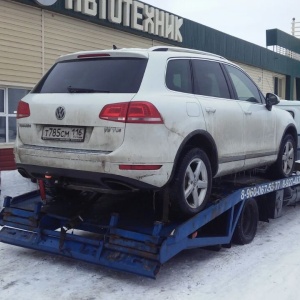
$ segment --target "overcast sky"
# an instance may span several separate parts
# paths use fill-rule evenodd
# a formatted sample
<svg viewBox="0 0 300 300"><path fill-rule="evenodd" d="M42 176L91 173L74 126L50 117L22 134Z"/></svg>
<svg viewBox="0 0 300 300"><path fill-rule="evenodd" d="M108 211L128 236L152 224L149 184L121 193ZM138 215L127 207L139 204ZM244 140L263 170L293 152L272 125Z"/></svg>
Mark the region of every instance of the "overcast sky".
<svg viewBox="0 0 300 300"><path fill-rule="evenodd" d="M143 0L143 2L167 11L171 12L184 18L189 19L218 30L250 42L266 47L266 30L277 28L287 33L291 34L292 18L296 18L296 21L300 22L300 0L252 0L248 1L242 0L156 0Z"/></svg>

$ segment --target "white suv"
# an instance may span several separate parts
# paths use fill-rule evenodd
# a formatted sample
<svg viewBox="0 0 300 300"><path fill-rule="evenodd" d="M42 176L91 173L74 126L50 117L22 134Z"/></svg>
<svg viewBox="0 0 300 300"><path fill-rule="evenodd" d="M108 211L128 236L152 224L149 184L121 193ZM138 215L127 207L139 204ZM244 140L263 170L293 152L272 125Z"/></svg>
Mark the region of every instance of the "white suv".
<svg viewBox="0 0 300 300"><path fill-rule="evenodd" d="M267 94L266 99L250 78L242 69L222 57L201 51L171 47L154 47L149 49L122 49L73 53L59 58L55 64L30 93L19 103L17 115L18 134L15 147L15 154L18 171L24 176L41 179L50 176L57 187L104 192L136 190L168 191L172 208L185 216L193 215L203 209L209 199L213 178L261 166L269 166L274 176L281 177L289 176L293 170L297 137L297 133L293 118L287 112L272 107L280 101L275 94Z"/></svg>

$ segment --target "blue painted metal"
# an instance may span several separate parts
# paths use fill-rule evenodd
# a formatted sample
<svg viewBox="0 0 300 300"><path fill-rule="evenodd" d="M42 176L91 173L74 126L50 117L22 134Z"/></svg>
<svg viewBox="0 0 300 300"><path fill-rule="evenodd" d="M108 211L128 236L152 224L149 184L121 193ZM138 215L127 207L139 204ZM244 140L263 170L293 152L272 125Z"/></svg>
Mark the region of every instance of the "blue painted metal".
<svg viewBox="0 0 300 300"><path fill-rule="evenodd" d="M0 241L6 243L56 254L148 277L155 278L162 264L183 250L199 247L230 244L235 228L246 200L252 197L258 197L287 187L300 185L300 176L296 175L289 178L260 184L236 190L228 187L223 193L223 197L192 218L182 223L169 222L164 224L152 217L148 223L149 211L145 213L145 218L140 218L132 219L125 214L109 212L109 216L99 216L99 222L95 222L91 215L80 212L80 216L74 213L71 218L57 213L49 212L47 204L43 204L39 197L38 192L33 192L14 198L6 198L4 202L4 208L0 214L0 223L3 227L0 232ZM206 230L210 224L219 231L213 234ZM89 233L89 237L81 235L81 231Z"/></svg>
<svg viewBox="0 0 300 300"><path fill-rule="evenodd" d="M32 249L53 253L88 262L105 266L111 268L125 271L149 277L154 278L158 271L159 267L159 263L148 259L144 259L141 257L130 255L104 247L104 241L99 241L96 246L90 239L84 240L80 238L67 234L63 248L60 248L60 240L59 236L55 236L52 231L51 234L43 233L39 236L37 233L31 232L24 232L16 229L12 229L4 227L1 231L1 241L10 244Z"/></svg>

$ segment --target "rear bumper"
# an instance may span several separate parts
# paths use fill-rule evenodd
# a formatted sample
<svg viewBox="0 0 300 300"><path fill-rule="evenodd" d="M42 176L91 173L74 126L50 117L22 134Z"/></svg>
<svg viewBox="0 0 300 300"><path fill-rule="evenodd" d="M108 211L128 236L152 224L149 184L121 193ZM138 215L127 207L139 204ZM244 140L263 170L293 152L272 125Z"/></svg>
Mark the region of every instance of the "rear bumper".
<svg viewBox="0 0 300 300"><path fill-rule="evenodd" d="M59 168L48 167L44 167L32 165L21 164L17 164L17 168L19 172L22 176L30 178L43 179L45 178L45 175L49 175L55 180L60 180L66 184L78 186L89 187L93 187L101 189L105 192L121 191L140 190L158 190L161 188L156 186L134 179L118 175L102 173L84 171L76 170L71 170Z"/></svg>
<svg viewBox="0 0 300 300"><path fill-rule="evenodd" d="M44 178L46 173L54 177L78 182L92 184L104 188L118 189L118 186L123 185L135 189L159 189L168 183L173 167L173 162L166 162L159 154L154 151L150 151L147 147L137 147L129 149L122 147L113 152L96 151L47 147L20 145L15 148L15 157L18 170L27 176L35 178ZM121 170L119 165L161 165L161 168L157 170Z"/></svg>

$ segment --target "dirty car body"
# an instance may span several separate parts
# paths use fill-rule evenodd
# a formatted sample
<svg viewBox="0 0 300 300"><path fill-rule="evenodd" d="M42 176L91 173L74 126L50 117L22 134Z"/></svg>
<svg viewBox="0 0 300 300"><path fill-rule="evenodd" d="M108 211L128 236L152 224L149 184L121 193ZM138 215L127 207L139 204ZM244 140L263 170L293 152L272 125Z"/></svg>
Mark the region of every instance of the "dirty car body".
<svg viewBox="0 0 300 300"><path fill-rule="evenodd" d="M15 146L15 154L18 170L23 176L41 179L47 174L60 186L72 186L84 190L92 187L104 192L136 190L170 191L170 196L174 201L174 207L188 216L201 210L208 200L211 187L212 178L257 167L282 165L282 150L284 138L288 137L289 170L284 175L289 176L294 160L292 153L296 146L297 134L293 118L286 112L272 107L278 103L276 95L268 94L266 99L247 74L236 65L217 55L188 49L155 47L148 49L126 49L80 52L61 57L30 93L19 103L17 119L18 134Z"/></svg>

